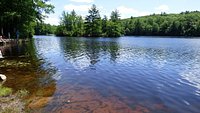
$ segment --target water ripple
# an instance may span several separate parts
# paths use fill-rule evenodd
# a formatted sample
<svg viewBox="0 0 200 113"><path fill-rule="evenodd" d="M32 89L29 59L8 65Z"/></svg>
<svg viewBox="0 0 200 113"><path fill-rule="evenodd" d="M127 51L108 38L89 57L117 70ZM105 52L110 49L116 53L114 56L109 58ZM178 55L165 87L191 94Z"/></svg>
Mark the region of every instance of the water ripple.
<svg viewBox="0 0 200 113"><path fill-rule="evenodd" d="M200 39L180 39L176 38L170 39L171 38L138 37L140 38L132 37L123 37L115 39L111 38L70 38L52 37L44 38L36 37L35 42L38 53L46 62L45 68L49 68L50 64L58 70L52 77L57 80L58 88L68 83L85 86L89 86L93 88L103 96L109 96L114 95L121 98L125 97L129 99L125 100L121 99L131 106L141 105L151 109L153 111L158 111L152 105L160 103L164 106L166 106L162 112L190 113L198 113L200 108L197 104L200 100L200 48ZM134 97L134 102L126 101L133 99ZM49 44L53 46L44 46ZM58 93L62 95L62 92Z"/></svg>

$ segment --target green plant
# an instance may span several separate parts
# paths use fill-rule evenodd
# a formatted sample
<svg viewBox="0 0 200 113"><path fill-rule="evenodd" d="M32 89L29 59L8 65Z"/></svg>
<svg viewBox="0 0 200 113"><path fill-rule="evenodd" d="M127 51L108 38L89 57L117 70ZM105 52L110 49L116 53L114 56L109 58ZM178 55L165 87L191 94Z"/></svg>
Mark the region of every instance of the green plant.
<svg viewBox="0 0 200 113"><path fill-rule="evenodd" d="M5 96L7 96L11 94L12 93L12 89L11 88L3 87L1 84L0 86L0 97Z"/></svg>

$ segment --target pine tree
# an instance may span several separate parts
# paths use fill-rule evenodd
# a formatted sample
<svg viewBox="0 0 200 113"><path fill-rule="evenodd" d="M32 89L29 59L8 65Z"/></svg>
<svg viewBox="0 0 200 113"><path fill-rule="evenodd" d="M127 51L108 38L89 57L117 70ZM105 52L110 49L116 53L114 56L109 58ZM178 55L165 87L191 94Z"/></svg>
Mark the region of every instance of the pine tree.
<svg viewBox="0 0 200 113"><path fill-rule="evenodd" d="M85 34L86 32L85 36L96 37L97 37L101 36L102 32L101 22L101 18L99 12L99 11L96 6L97 5L92 5L91 10L90 8L88 12L89 14L88 16L87 14L85 21L86 19L85 26L85 32L86 30Z"/></svg>

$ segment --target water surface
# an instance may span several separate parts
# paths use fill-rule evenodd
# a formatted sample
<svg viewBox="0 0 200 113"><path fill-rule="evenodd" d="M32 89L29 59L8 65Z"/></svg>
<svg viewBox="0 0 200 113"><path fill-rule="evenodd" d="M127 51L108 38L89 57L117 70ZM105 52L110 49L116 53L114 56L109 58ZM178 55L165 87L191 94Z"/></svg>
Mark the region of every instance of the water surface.
<svg viewBox="0 0 200 113"><path fill-rule="evenodd" d="M33 42L34 48L34 52L32 52L41 64L38 68L41 70L46 70L47 72L44 76L35 74L32 78L35 80L29 80L29 84L33 84L35 87L32 86L26 87L22 85L21 87L36 89L32 91L38 97L44 97L32 102L30 108L35 112L72 112L77 113L88 112L99 113L103 112L107 113L111 112L116 113L133 112L146 113L200 113L200 39L173 38L151 37L132 37L110 38L72 38L48 36L35 36ZM31 51L24 49L19 49L22 51ZM11 84L8 79L7 85ZM9 52L5 52L5 56ZM16 74L12 76L18 76Z"/></svg>

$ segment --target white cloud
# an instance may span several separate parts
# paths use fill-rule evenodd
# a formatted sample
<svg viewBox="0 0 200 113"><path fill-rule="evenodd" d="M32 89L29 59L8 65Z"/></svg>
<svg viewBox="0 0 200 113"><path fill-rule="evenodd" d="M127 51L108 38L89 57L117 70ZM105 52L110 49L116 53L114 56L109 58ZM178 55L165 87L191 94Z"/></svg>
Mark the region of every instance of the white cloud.
<svg viewBox="0 0 200 113"><path fill-rule="evenodd" d="M81 15L84 19L87 14L88 16L88 10L91 9L92 5L91 4L89 5L78 5L68 4L64 6L65 11L70 12L73 10L75 10L78 15ZM97 9L99 9L101 17L102 16L106 14L107 14L108 11L106 10L105 9L103 6L99 5L98 7L97 5Z"/></svg>
<svg viewBox="0 0 200 113"><path fill-rule="evenodd" d="M83 12L88 11L91 6L92 5L79 5L67 4L69 5L65 5L64 8L66 11L72 11L73 10Z"/></svg>
<svg viewBox="0 0 200 113"><path fill-rule="evenodd" d="M132 8L129 8L124 6L120 6L116 9L118 10L122 13L127 14L133 13L137 13L138 11Z"/></svg>
<svg viewBox="0 0 200 113"><path fill-rule="evenodd" d="M150 14L150 12L141 11L131 8L123 6L119 6L117 9L120 13L121 14L121 18L130 18L132 16L136 17L139 16L144 16Z"/></svg>
<svg viewBox="0 0 200 113"><path fill-rule="evenodd" d="M73 2L86 3L91 3L95 1L93 0L69 0Z"/></svg>
<svg viewBox="0 0 200 113"><path fill-rule="evenodd" d="M45 23L53 25L59 25L59 20L60 22L59 18L51 17L47 17L49 18L45 18Z"/></svg>
<svg viewBox="0 0 200 113"><path fill-rule="evenodd" d="M169 6L167 5L161 5L155 8L157 11L157 12L161 13L159 12L164 12L169 11Z"/></svg>

